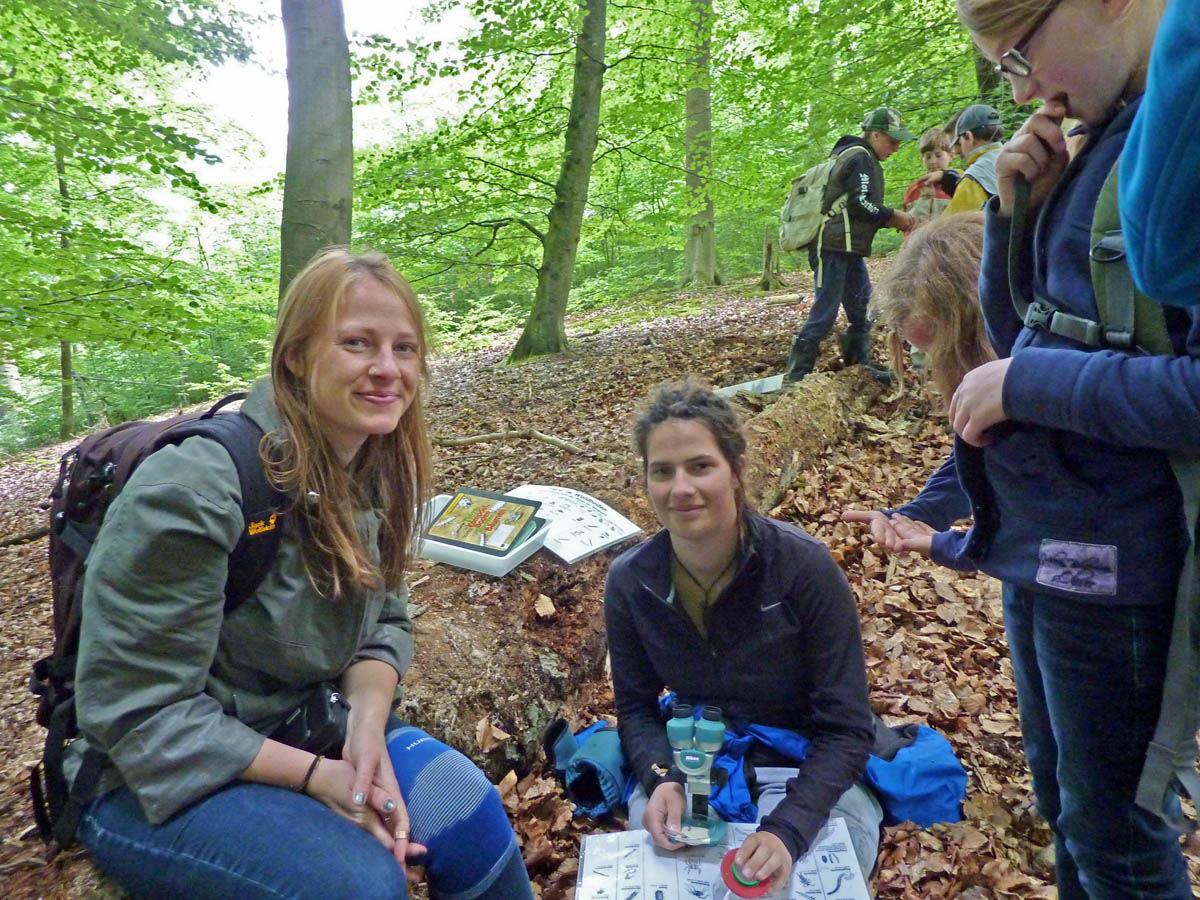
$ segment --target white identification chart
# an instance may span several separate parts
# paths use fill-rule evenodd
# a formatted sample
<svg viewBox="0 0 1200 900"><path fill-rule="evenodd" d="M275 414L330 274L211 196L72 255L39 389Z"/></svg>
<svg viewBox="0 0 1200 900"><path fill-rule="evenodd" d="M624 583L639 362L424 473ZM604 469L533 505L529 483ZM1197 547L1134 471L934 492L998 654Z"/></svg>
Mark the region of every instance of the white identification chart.
<svg viewBox="0 0 1200 900"><path fill-rule="evenodd" d="M558 486L525 484L508 491L510 496L540 501L539 514L550 521L550 529L544 546L570 564L641 533L642 529L608 505L583 492Z"/></svg>
<svg viewBox="0 0 1200 900"><path fill-rule="evenodd" d="M575 900L711 900L714 882L720 881L720 863L727 850L740 845L756 826L752 824L731 824L723 842L715 846L685 848L674 852L658 850L645 830L585 836L582 842ZM843 818L831 819L819 832L809 853L793 866L791 881L786 890L774 885L764 898L779 900L870 900Z"/></svg>

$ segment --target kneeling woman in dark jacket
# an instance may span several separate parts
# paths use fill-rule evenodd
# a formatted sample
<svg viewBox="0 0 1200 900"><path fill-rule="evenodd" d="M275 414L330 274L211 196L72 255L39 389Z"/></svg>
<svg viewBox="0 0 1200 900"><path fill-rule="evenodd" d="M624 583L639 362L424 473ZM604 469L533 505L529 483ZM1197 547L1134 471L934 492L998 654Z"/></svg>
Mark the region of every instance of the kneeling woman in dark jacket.
<svg viewBox="0 0 1200 900"><path fill-rule="evenodd" d="M630 822L641 822L662 849L679 849L667 836L678 832L686 803L682 779L675 770L658 699L665 686L683 702L719 706L727 723L756 724L795 731L810 742L802 764L760 745L749 757L756 774L761 827L744 842L737 859L739 869L751 878L784 878L830 816L845 817L864 876L875 864L882 813L875 797L860 783L874 736L858 617L849 584L823 544L798 528L754 514L746 507L742 482L745 442L735 413L722 397L690 381L658 388L635 425L635 444L643 459L647 491L663 530L615 560L606 582L605 615L622 746L641 785L630 801Z"/></svg>

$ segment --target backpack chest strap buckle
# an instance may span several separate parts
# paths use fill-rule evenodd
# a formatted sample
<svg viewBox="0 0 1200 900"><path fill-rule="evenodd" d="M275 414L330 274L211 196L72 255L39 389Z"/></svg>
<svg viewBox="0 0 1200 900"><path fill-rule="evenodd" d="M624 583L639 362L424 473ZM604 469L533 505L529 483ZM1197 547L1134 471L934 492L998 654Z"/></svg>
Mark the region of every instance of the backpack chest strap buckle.
<svg viewBox="0 0 1200 900"><path fill-rule="evenodd" d="M1031 302L1026 310L1023 321L1025 326L1032 329L1041 329L1053 334L1068 338L1087 346L1096 347L1105 346L1105 332L1103 326L1098 322L1068 313L1055 307L1041 298L1036 298Z"/></svg>

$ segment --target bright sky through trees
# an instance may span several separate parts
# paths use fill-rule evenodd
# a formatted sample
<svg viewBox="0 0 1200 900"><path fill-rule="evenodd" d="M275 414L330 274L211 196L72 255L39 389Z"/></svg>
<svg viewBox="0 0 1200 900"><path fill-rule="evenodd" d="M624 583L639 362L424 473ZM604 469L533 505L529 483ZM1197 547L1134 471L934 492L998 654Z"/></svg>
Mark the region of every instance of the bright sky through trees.
<svg viewBox="0 0 1200 900"><path fill-rule="evenodd" d="M284 40L278 0L235 0L242 10L263 20L247 32L256 57L247 63L230 62L210 70L205 80L195 79L178 95L181 102L199 101L211 108L217 123L230 122L236 129L221 141L216 151L224 163L216 167L205 166L201 176L208 182L248 185L260 183L283 171L286 144L287 100ZM380 0L343 0L347 32L353 44L354 35L383 34L400 43L419 36L428 40L453 41L467 29L470 18L460 7L452 10L442 22L427 24L421 20L418 1L384 2ZM384 105L355 108L355 145L365 146L404 129L396 119L399 112ZM402 112L409 128L447 112L454 104L454 87L436 86L415 93Z"/></svg>

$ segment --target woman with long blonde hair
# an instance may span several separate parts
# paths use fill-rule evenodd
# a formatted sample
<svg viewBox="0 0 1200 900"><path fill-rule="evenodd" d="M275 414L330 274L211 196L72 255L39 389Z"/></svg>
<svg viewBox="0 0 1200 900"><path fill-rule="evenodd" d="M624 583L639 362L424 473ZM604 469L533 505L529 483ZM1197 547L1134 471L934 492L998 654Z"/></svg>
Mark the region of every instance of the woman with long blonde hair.
<svg viewBox="0 0 1200 900"><path fill-rule="evenodd" d="M495 789L466 757L391 715L396 688L412 659L412 629L402 577L413 548L417 510L429 492L430 453L421 402L428 346L420 305L410 287L382 255L331 249L318 254L291 284L281 304L269 376L255 383L241 410L260 429L263 476L291 502L271 525L283 531L268 573L247 600L227 610L224 593L231 552L246 526L237 471L229 452L209 437L195 436L149 455L113 502L88 560L76 684L80 739L68 748L73 757L101 760L100 781L89 791L77 834L101 868L136 896L184 898L402 898L423 864L432 897L531 899L521 854Z"/></svg>

